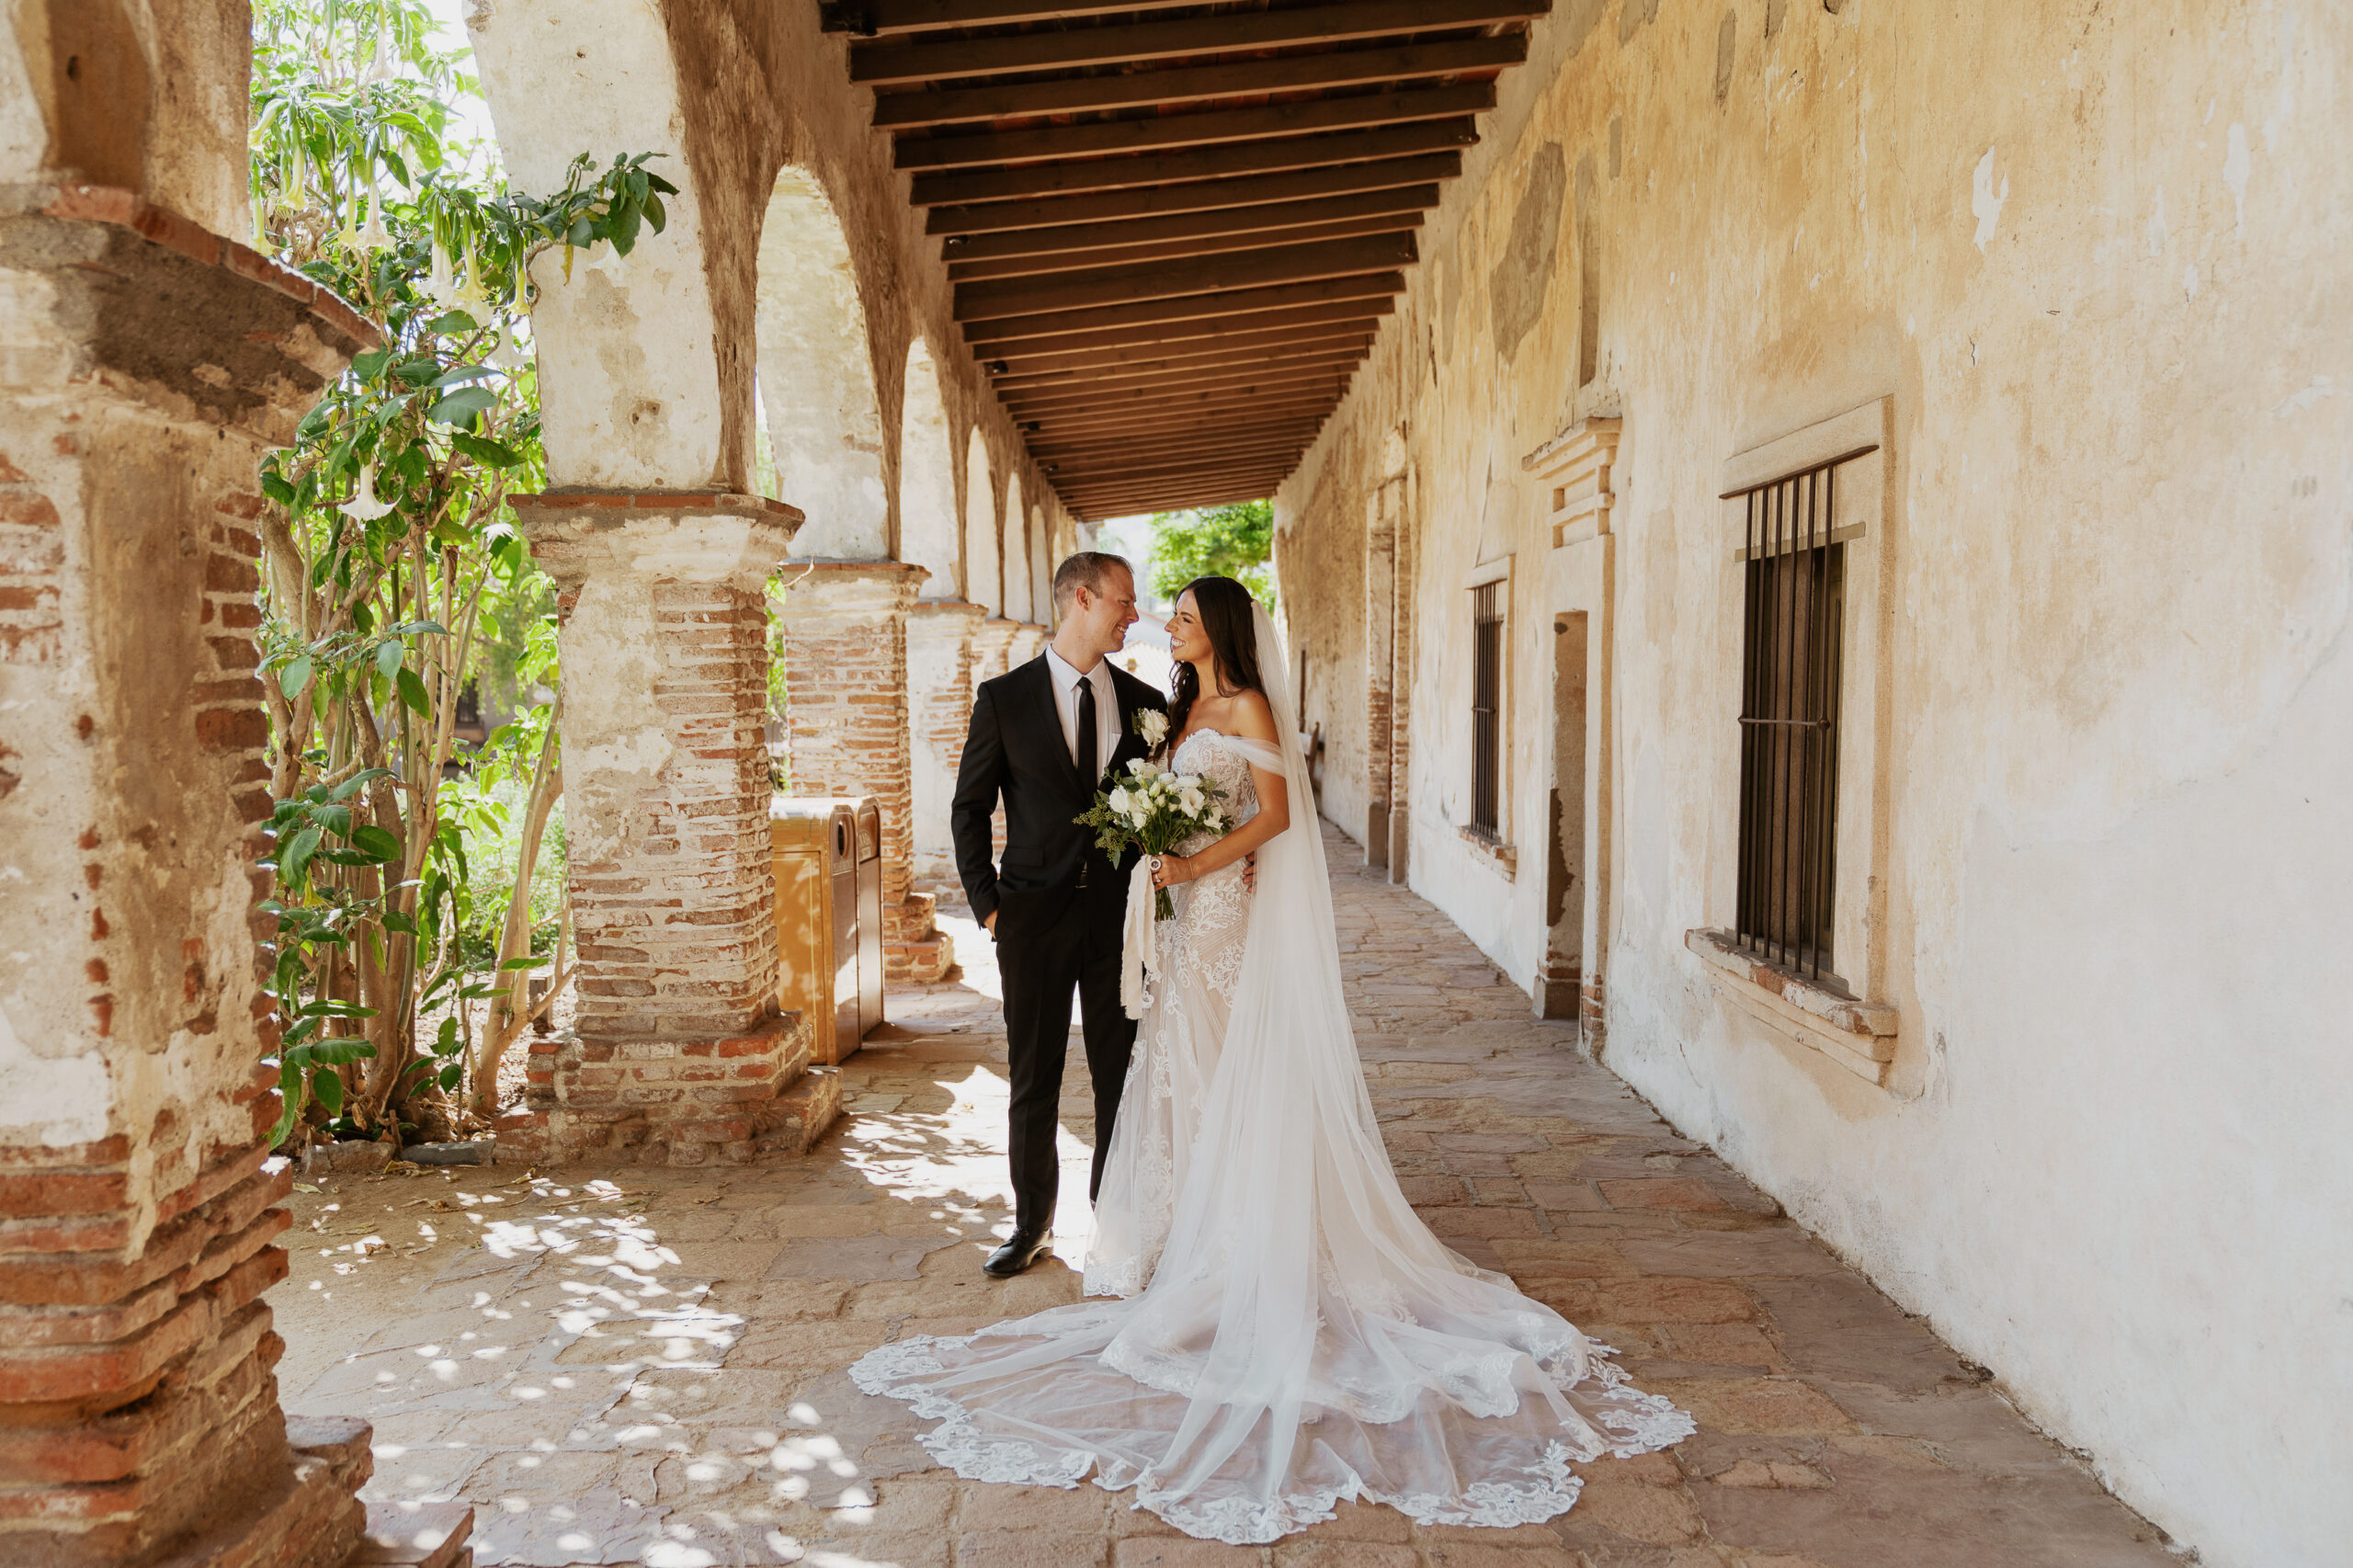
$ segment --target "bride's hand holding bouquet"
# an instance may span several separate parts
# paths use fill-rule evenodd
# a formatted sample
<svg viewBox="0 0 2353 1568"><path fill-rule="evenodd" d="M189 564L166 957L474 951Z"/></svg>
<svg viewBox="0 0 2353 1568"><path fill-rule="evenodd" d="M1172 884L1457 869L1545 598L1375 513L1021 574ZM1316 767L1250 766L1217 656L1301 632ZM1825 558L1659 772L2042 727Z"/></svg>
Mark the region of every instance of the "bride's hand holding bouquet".
<svg viewBox="0 0 2353 1568"><path fill-rule="evenodd" d="M1126 774L1110 774L1108 787L1097 794L1095 806L1074 821L1097 830L1097 843L1117 864L1130 847L1148 856L1164 856L1177 844L1199 833L1222 833L1232 825L1222 802L1223 789L1212 781L1198 776L1174 772L1141 757L1128 764ZM1175 913L1166 887L1156 890L1156 918L1171 919Z"/></svg>

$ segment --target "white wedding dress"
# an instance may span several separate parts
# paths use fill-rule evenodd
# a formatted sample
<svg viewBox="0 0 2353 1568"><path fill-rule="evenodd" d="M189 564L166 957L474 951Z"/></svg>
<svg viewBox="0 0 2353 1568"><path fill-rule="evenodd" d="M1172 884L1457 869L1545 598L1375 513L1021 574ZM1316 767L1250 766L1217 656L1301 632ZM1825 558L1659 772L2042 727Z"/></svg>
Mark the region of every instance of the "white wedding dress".
<svg viewBox="0 0 2353 1568"><path fill-rule="evenodd" d="M1110 1144L1085 1278L1090 1300L952 1338L918 1337L874 1349L850 1369L861 1390L901 1399L940 1424L922 1439L937 1460L971 1480L1120 1489L1188 1534L1237 1544L1267 1542L1331 1517L1336 1502L1358 1497L1392 1505L1421 1523L1505 1527L1543 1521L1570 1508L1581 1485L1569 1463L1653 1451L1693 1435L1691 1419L1662 1398L1639 1392L1573 1324L1442 1245L1404 1199L1376 1128L1343 994L1328 884L1279 644L1261 610L1257 650L1284 746L1276 748L1204 730L1187 739L1172 765L1218 780L1238 822L1256 810L1252 765L1286 777L1293 824L1259 849L1255 895L1234 865L1176 890L1176 916L1157 929L1157 961Z"/></svg>

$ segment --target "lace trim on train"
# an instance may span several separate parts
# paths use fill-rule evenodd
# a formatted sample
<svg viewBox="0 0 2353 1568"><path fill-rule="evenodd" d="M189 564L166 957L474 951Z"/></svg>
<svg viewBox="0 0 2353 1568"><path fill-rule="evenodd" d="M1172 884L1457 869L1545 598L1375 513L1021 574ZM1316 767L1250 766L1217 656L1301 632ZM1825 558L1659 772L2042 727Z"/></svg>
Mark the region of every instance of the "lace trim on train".
<svg viewBox="0 0 2353 1568"><path fill-rule="evenodd" d="M1583 1485L1567 1467L1604 1457L1629 1458L1673 1446L1696 1435L1695 1422L1665 1398L1631 1388L1622 1369L1596 1356L1580 1357L1586 1379L1556 1385L1583 1392L1579 1410L1614 1439L1583 1452L1557 1440L1548 1444L1530 1482L1475 1482L1458 1495L1382 1494L1354 1481L1345 1486L1292 1494L1262 1505L1244 1496L1197 1501L1152 1487L1150 1475L1123 1467L1096 1476L1096 1484L1109 1492L1134 1488L1137 1507L1145 1508L1193 1537L1235 1545L1265 1544L1334 1517L1337 1502L1359 1498L1395 1508L1421 1525L1504 1528L1540 1523L1570 1510ZM1010 1321L960 1338L921 1336L879 1346L848 1369L853 1381L865 1393L901 1399L920 1417L940 1421L919 1439L936 1460L967 1480L1074 1488L1097 1467L1097 1455L983 1433L960 1402L915 1379L946 1375L936 1351L1014 1327ZM1132 1378L1138 1374L1115 1362L1109 1349L1103 1359ZM1161 1392L1183 1392L1141 1377ZM1596 1354L1608 1348L1587 1342Z"/></svg>

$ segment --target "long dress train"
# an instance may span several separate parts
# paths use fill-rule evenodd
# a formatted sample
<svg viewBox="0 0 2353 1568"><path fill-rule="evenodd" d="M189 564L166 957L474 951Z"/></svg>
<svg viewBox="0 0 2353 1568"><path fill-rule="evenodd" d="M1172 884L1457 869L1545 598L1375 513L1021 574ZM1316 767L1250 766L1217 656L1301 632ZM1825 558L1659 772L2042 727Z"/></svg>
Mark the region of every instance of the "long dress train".
<svg viewBox="0 0 2353 1568"><path fill-rule="evenodd" d="M1261 610L1258 653L1285 745L1276 749L1207 731L1189 737L1173 763L1220 780L1240 816L1255 809L1251 764L1285 776L1295 823L1260 849L1255 896L1232 867L1180 890L1114 1130L1086 1274L1088 1290L1118 1292L950 1338L919 1337L878 1347L850 1369L859 1388L903 1400L940 1424L922 1438L938 1460L969 1479L1073 1486L1090 1474L1191 1535L1239 1544L1268 1541L1324 1518L1348 1497L1388 1503L1424 1524L1507 1526L1542 1521L1570 1508L1580 1487L1569 1463L1654 1450L1692 1435L1688 1415L1628 1385L1621 1371L1563 1317L1439 1244L1404 1199L1377 1131L1342 993L1328 884L1279 644Z"/></svg>

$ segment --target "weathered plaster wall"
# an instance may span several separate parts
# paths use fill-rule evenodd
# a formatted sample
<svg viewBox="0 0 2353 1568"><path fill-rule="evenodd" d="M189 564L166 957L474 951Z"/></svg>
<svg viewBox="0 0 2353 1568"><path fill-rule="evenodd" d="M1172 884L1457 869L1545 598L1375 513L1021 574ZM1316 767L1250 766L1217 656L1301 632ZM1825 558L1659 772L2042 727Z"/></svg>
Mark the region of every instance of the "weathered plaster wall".
<svg viewBox="0 0 2353 1568"><path fill-rule="evenodd" d="M247 0L19 0L0 29L0 168L9 179L41 177L131 189L222 234L244 235L252 224L244 174L251 29Z"/></svg>
<svg viewBox="0 0 2353 1568"><path fill-rule="evenodd" d="M2217 1565L2333 1562L2353 1528L2344 1301L2353 1298L2353 1076L2344 1072L2352 801L2353 300L2340 286L2353 217L2347 89L2353 13L2276 2L1967 6L1627 4L1556 11L1425 235L1425 262L1342 411L1277 498L1295 634L1311 645L1345 635L1338 596L1302 596L1296 573L1358 536L1379 435L1404 426L1418 483L1412 879L1526 985L1540 960L1551 694L1545 529L1518 460L1574 417L1624 415L1617 506L1615 826L1607 1060L1687 1131L1711 1142L2098 1463L2120 1494ZM1726 1009L1681 937L1730 919L1742 594L1717 494L1733 454L1882 396L1894 400L1878 715L1886 824L1875 860L1901 1035L1892 1087L1881 1090ZM1512 552L1508 833L1522 851L1516 881L1460 840L1470 788L1467 567Z"/></svg>
<svg viewBox="0 0 2353 1568"><path fill-rule="evenodd" d="M1029 494L1064 517L954 327L945 267L870 119L870 94L847 85L845 35L823 33L815 6L604 0L472 0L467 18L511 176L528 189L552 185L574 153L656 150L671 154L657 165L683 191L668 203L671 227L625 260L576 264L570 290L552 278L539 332L553 483L595 488L745 488L750 472L755 376L763 387L786 500L808 514L794 553L838 560L896 555L900 550L903 400L912 343L955 347L938 355L949 473L960 474L967 433L981 430L997 474L1027 473ZM766 220L780 179L818 192L839 233L821 248L766 244ZM802 441L811 415L784 388L843 377L834 405L873 403L813 444Z"/></svg>

